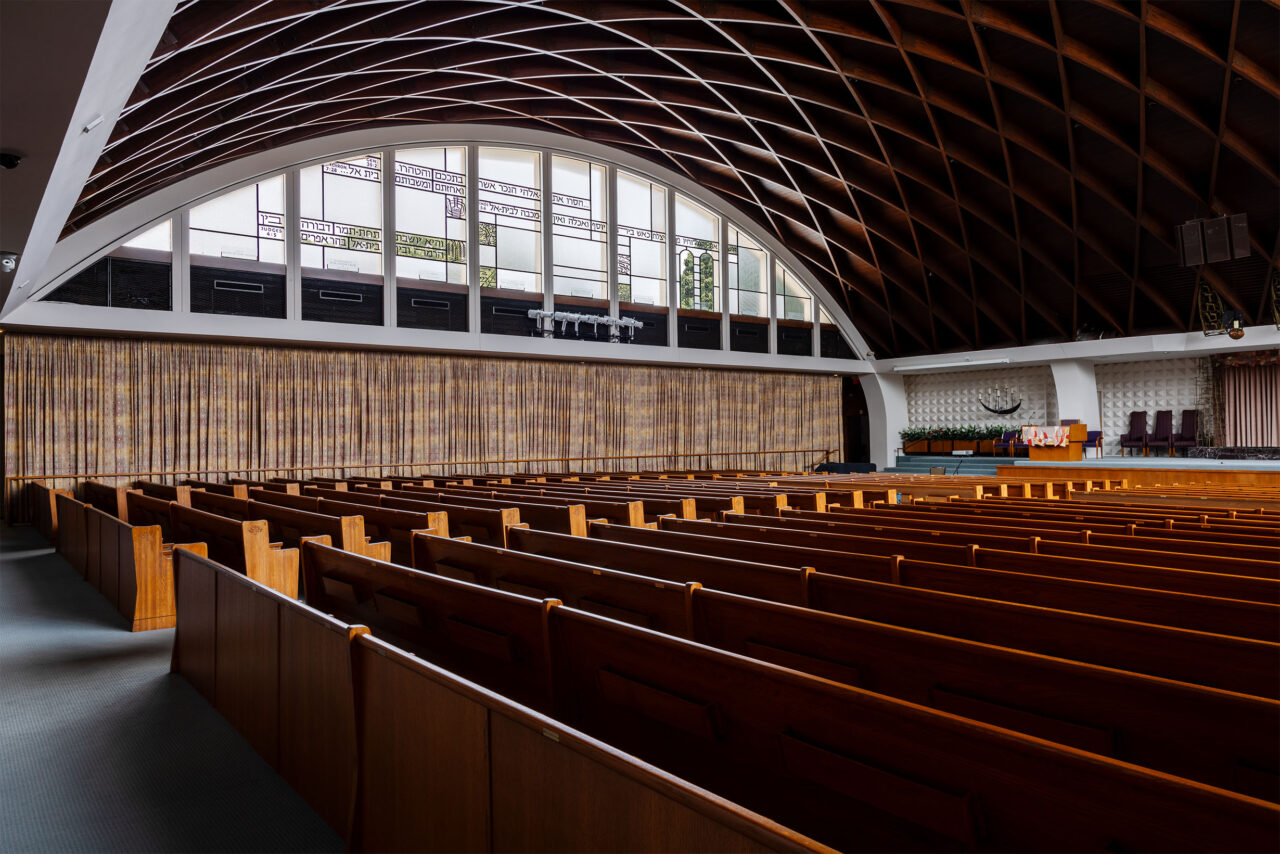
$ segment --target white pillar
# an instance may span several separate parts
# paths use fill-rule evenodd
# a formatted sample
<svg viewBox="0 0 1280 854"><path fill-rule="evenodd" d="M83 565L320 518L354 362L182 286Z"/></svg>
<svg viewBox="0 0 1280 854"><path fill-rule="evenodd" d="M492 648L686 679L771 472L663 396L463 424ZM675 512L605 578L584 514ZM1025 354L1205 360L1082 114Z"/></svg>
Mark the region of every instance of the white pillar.
<svg viewBox="0 0 1280 854"><path fill-rule="evenodd" d="M1096 381L1093 362L1081 360L1063 360L1050 362L1056 393L1059 418L1077 419L1093 430L1101 429L1101 422Z"/></svg>
<svg viewBox="0 0 1280 854"><path fill-rule="evenodd" d="M908 412L904 378L901 374L886 373L860 375L860 381L865 393L867 404L870 453L870 459L880 471L896 463L896 451L901 445L899 432L908 427Z"/></svg>

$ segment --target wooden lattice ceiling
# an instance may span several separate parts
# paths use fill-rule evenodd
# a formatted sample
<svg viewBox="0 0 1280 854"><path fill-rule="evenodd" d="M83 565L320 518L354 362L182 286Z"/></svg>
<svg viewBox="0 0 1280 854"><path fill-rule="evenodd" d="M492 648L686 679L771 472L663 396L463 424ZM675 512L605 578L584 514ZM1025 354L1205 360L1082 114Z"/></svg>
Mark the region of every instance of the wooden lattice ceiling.
<svg viewBox="0 0 1280 854"><path fill-rule="evenodd" d="M542 129L610 144L675 170L729 199L794 250L841 303L881 356L1198 328L1194 298L1201 275L1253 323L1270 316L1265 296L1280 233L1280 10L1272 0L1161 1L773 0L730 2L447 0L334 2L189 0L180 4L67 225L71 231L178 178L257 151L338 131L410 122L481 122ZM1247 212L1253 255L1198 271L1178 267L1173 226L1193 217Z"/></svg>

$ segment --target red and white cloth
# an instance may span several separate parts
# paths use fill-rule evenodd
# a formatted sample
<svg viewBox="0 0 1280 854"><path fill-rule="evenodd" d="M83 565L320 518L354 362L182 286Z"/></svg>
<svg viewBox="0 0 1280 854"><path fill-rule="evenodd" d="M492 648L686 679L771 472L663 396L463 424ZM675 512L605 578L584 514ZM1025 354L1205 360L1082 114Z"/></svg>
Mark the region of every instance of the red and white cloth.
<svg viewBox="0 0 1280 854"><path fill-rule="evenodd" d="M1035 447L1060 447L1069 445L1069 427L1058 426L1054 427L1030 426L1023 426L1022 431L1022 442Z"/></svg>

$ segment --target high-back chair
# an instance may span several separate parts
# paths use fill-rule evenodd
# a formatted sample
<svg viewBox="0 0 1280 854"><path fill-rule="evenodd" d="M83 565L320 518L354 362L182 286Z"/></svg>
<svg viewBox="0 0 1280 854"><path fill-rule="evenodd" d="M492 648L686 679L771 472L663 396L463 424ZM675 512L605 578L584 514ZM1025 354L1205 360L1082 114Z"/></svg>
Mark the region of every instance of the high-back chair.
<svg viewBox="0 0 1280 854"><path fill-rule="evenodd" d="M1012 446L1014 439L1018 434L1018 430L1007 430L1002 433L1001 437L994 442L993 447L993 453L997 453L1003 450L1007 455L1012 453Z"/></svg>
<svg viewBox="0 0 1280 854"><path fill-rule="evenodd" d="M1172 446L1175 450L1180 448L1186 449L1198 446L1197 434L1198 430L1198 410L1183 410L1180 431L1172 437Z"/></svg>
<svg viewBox="0 0 1280 854"><path fill-rule="evenodd" d="M1096 450L1096 457L1101 458L1102 454L1102 444L1103 430L1088 430L1086 434L1085 446L1093 446Z"/></svg>
<svg viewBox="0 0 1280 854"><path fill-rule="evenodd" d="M1131 412L1128 432L1120 436L1120 445L1123 457L1125 448L1142 448L1145 456L1147 433L1147 415L1145 411Z"/></svg>
<svg viewBox="0 0 1280 854"><path fill-rule="evenodd" d="M1166 449L1168 456L1173 456L1172 410L1162 410L1156 412L1155 429L1147 438L1146 449ZM1144 450L1144 457L1147 451Z"/></svg>

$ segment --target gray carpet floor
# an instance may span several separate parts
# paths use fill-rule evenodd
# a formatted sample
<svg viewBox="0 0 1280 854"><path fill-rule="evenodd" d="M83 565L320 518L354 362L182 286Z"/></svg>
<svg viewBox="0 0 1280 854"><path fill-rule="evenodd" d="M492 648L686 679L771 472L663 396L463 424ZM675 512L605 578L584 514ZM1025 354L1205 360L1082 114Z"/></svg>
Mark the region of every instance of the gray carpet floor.
<svg viewBox="0 0 1280 854"><path fill-rule="evenodd" d="M123 618L31 528L0 528L0 852L343 851L343 842L185 680L168 672L174 630L130 633Z"/></svg>

